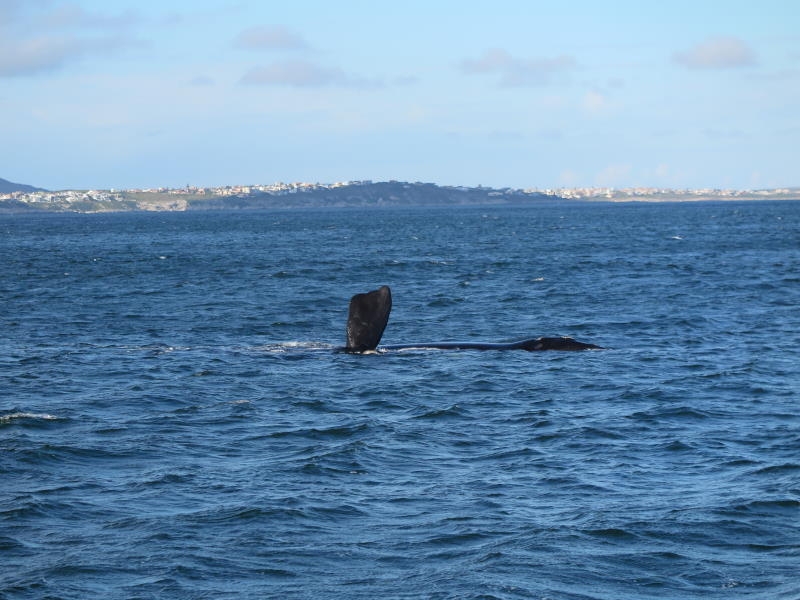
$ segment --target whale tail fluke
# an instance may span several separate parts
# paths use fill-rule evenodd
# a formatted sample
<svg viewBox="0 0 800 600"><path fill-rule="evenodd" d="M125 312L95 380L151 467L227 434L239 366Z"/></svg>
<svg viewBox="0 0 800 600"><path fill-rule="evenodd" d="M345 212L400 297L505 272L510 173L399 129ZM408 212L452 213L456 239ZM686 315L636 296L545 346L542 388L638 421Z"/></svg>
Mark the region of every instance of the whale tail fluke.
<svg viewBox="0 0 800 600"><path fill-rule="evenodd" d="M346 332L347 342L345 352L362 352L375 349L380 341L388 321L392 303L390 287L383 286L378 289L365 293L356 294L350 301Z"/></svg>

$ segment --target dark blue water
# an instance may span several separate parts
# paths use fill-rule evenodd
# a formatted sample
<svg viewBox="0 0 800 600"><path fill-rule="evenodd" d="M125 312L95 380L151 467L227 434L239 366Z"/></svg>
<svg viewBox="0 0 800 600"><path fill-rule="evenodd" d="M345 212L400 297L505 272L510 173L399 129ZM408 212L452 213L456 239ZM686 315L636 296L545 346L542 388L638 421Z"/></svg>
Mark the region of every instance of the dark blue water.
<svg viewBox="0 0 800 600"><path fill-rule="evenodd" d="M579 205L509 208L177 214L0 216L0 598L532 598L571 599L800 598L800 202L655 205ZM392 285L395 307L383 341L500 340L564 334L611 348L582 354L419 350L357 356L331 352L342 343L349 296L385 284Z"/></svg>

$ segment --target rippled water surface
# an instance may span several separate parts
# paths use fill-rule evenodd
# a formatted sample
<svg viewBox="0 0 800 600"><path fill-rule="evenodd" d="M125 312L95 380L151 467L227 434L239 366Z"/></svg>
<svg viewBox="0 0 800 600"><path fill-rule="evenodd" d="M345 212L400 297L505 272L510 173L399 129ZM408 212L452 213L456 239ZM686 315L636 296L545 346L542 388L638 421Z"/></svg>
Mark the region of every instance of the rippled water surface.
<svg viewBox="0 0 800 600"><path fill-rule="evenodd" d="M519 208L405 209L243 213L0 216L0 598L538 598L567 599L800 598L800 202L655 205L557 205ZM609 349L578 353L407 350L357 356L332 351L343 343L348 297L383 284L392 286L395 307L383 340L388 344L432 340L507 340L544 335L568 335Z"/></svg>

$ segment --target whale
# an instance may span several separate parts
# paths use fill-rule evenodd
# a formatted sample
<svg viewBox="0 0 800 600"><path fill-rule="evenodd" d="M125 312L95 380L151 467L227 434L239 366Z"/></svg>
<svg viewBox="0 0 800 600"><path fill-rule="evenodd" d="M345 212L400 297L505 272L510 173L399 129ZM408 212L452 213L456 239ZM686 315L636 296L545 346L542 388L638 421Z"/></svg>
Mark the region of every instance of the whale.
<svg viewBox="0 0 800 600"><path fill-rule="evenodd" d="M577 351L599 349L604 349L594 344L582 342L569 337L541 337L525 339L509 342L448 341L440 342L411 343L379 345L388 322L392 304L391 289L385 285L375 290L354 295L350 300L346 330L346 345L342 350L348 353L365 353L380 350L428 349L441 350L474 350Z"/></svg>

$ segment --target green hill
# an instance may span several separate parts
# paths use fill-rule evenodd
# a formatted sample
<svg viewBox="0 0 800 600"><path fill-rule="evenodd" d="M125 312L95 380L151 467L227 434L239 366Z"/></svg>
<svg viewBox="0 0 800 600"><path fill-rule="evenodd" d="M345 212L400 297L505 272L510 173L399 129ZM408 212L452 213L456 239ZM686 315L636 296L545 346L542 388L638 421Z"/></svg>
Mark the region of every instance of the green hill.
<svg viewBox="0 0 800 600"><path fill-rule="evenodd" d="M0 178L0 193L27 192L39 191L42 189L36 187L24 184L20 184L16 183Z"/></svg>

